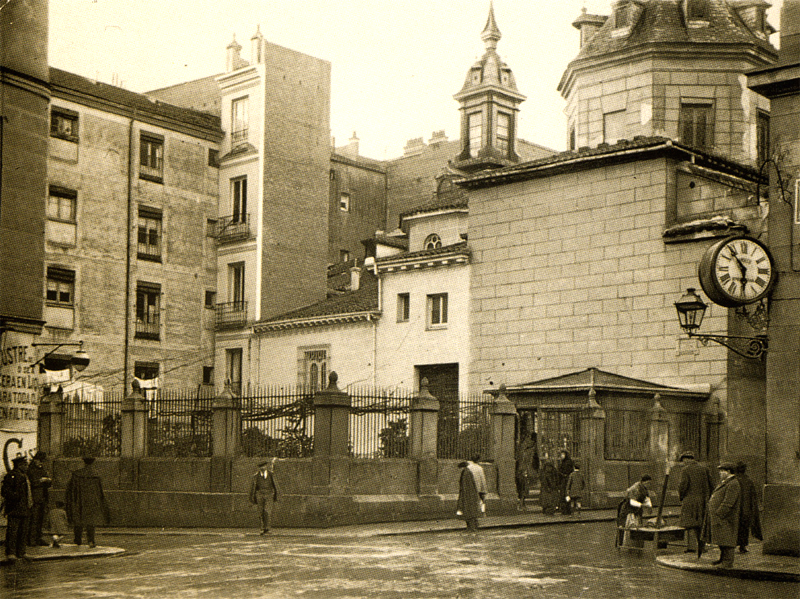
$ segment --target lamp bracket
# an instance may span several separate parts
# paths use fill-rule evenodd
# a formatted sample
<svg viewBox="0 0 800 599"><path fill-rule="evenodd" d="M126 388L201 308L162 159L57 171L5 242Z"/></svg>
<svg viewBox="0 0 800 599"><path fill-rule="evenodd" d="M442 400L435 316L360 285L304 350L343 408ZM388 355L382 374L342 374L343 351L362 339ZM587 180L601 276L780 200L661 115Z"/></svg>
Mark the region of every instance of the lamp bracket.
<svg viewBox="0 0 800 599"><path fill-rule="evenodd" d="M82 348L83 344L83 340L78 342L46 343L34 342L31 345L34 347L50 346L54 348L49 351L30 366L35 366L41 363L48 357L54 353L62 347L70 346Z"/></svg>
<svg viewBox="0 0 800 599"><path fill-rule="evenodd" d="M767 329L770 321L769 316L769 312L766 300L763 299L757 303L752 311L748 311L747 305L742 305L735 310L736 317L748 323L753 330L762 331Z"/></svg>
<svg viewBox="0 0 800 599"><path fill-rule="evenodd" d="M715 335L699 334L687 331L689 337L698 339L705 346L711 341L726 347L735 353L746 358L755 359L765 359L768 348L768 339L767 335L756 335L755 337L735 336Z"/></svg>

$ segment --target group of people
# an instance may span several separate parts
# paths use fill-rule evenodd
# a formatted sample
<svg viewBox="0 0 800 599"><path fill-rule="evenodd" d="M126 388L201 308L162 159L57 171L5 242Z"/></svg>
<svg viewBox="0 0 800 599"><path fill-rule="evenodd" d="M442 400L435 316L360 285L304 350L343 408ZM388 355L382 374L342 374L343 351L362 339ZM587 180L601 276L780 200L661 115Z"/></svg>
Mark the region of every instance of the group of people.
<svg viewBox="0 0 800 599"><path fill-rule="evenodd" d="M582 496L586 486L585 479L579 463L573 461L568 451L562 450L556 463L546 457L542 462L541 473L540 499L543 513L552 515L558 511L565 515L579 514L582 506Z"/></svg>
<svg viewBox="0 0 800 599"><path fill-rule="evenodd" d="M746 553L751 532L756 539L763 540L756 486L746 473L747 467L745 463L722 462L718 467L720 482L715 487L708 467L697 462L692 452L684 452L679 459L684 464L679 485L679 497L681 501L681 512L679 524L687 530L687 552L701 552L705 543L716 544L720 549L720 555L713 565L722 568L731 568L734 562L734 552L737 545L741 553Z"/></svg>
<svg viewBox="0 0 800 599"><path fill-rule="evenodd" d="M737 545L741 553L746 553L751 532L755 538L762 540L757 491L754 483L746 474L747 466L742 462L722 462L718 467L720 482L715 486L710 469L697 461L693 452L687 450L679 457L683 466L678 487L678 492L681 503L679 526L686 528L687 552L701 555L706 543L717 545L721 555L712 564L720 568L732 568L734 563L734 553ZM645 508L652 507L649 488L652 478L645 473L639 481L627 489L618 511L618 525L624 528L623 545L630 544L628 530L642 526L642 519Z"/></svg>
<svg viewBox="0 0 800 599"><path fill-rule="evenodd" d="M74 534L74 544L81 545L85 528L89 547L96 547L95 526L109 524L109 511L104 494L101 480L94 467L94 457L83 457L84 466L71 474L65 493L65 501L50 501L50 488L53 482L46 469L46 452L38 451L29 462L27 458L21 455L13 458L11 470L4 476L0 490L4 513L7 519L5 546L6 560L26 559L27 547L36 546L60 547L60 540L71 528ZM45 532L52 538L49 542L44 539Z"/></svg>

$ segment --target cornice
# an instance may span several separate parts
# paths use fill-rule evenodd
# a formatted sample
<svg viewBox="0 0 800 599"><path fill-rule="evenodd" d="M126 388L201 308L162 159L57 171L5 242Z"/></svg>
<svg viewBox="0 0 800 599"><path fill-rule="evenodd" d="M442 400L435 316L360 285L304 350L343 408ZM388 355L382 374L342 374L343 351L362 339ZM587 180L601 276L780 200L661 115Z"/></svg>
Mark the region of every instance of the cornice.
<svg viewBox="0 0 800 599"><path fill-rule="evenodd" d="M444 266L465 265L469 263L469 251L459 251L450 253L428 256L403 256L383 258L376 262L376 268L379 273L412 271Z"/></svg>
<svg viewBox="0 0 800 599"><path fill-rule="evenodd" d="M0 83L16 87L39 96L44 99L49 101L51 96L49 83L40 79L13 70L6 67L0 67Z"/></svg>
<svg viewBox="0 0 800 599"><path fill-rule="evenodd" d="M381 313L377 311L362 312L328 315L261 323L253 324L253 331L257 334L261 333L285 331L286 330L343 324L359 322L370 322L379 319Z"/></svg>

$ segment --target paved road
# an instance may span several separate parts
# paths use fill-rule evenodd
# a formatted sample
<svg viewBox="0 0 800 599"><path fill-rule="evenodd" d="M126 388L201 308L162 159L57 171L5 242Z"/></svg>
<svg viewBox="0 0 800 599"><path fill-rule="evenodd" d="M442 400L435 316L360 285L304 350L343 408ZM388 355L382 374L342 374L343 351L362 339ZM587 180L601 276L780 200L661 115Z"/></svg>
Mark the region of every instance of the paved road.
<svg viewBox="0 0 800 599"><path fill-rule="evenodd" d="M488 529L473 535L458 531L363 537L329 535L314 537L284 534L267 537L235 531L209 532L198 534L102 535L100 544L124 547L128 553L119 557L26 563L0 569L1 596L10 598L85 598L112 597L122 599L155 598L279 598L338 599L361 598L519 598L523 597L570 598L754 598L797 596L797 584L730 579L657 566L650 557L616 551L613 546L614 525L610 522L576 523L549 526Z"/></svg>

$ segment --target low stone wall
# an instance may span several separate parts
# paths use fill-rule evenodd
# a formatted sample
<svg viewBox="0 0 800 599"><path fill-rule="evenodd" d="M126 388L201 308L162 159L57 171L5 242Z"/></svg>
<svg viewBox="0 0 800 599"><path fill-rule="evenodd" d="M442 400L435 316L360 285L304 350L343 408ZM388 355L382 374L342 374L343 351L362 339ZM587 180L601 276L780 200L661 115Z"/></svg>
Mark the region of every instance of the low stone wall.
<svg viewBox="0 0 800 599"><path fill-rule="evenodd" d="M335 460L279 459L274 466L280 495L273 518L276 527L324 527L350 524L451 518L455 513L460 471L457 460L435 460L435 466L412 459L358 459L342 458ZM113 527L258 527L258 516L248 497L251 479L263 458L187 458L175 459L153 458L97 458L95 466L101 477L110 507ZM489 490L489 509L495 514L516 512L515 497L498 497L498 470L493 463L483 464ZM57 458L52 463L53 484L51 499L62 499L71 472L83 466L81 459ZM312 492L315 467L326 469L331 483L324 494ZM427 484L426 489L435 487L436 493L419 494L421 475L430 483L432 468L435 472L434 484Z"/></svg>

